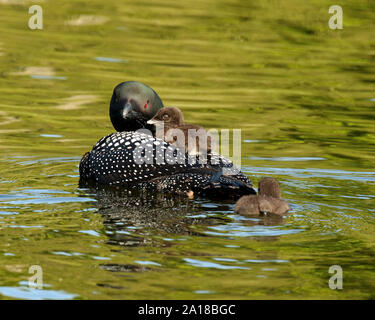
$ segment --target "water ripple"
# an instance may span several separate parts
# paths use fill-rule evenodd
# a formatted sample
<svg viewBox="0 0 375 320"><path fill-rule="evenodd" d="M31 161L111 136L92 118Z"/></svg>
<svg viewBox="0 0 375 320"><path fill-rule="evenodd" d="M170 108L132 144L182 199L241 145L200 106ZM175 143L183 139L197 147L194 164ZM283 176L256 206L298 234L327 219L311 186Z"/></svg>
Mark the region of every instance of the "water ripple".
<svg viewBox="0 0 375 320"><path fill-rule="evenodd" d="M187 258L182 259L188 264L195 267L206 268L223 269L221 270L237 269L250 270L252 269L248 267L234 266L224 265L211 262L193 259Z"/></svg>
<svg viewBox="0 0 375 320"><path fill-rule="evenodd" d="M259 225L253 226L248 226L242 225L238 223L229 223L225 225L211 226L207 228L211 229L216 231L205 231L205 234L209 235L222 236L248 237L257 236L266 236L264 237L275 236L286 235L299 233L305 231L302 229L280 229L276 226L263 226Z"/></svg>
<svg viewBox="0 0 375 320"><path fill-rule="evenodd" d="M285 168L254 167L249 167L245 166L247 167L243 167L243 171L249 174L265 174L286 175L298 178L329 178L339 180L351 180L363 182L375 182L375 172L367 171L349 171L343 170L321 169L317 169L309 168L305 169Z"/></svg>
<svg viewBox="0 0 375 320"><path fill-rule="evenodd" d="M9 297L20 299L35 300L69 300L73 299L79 295L64 292L66 291L60 291L41 289L43 290L33 288L23 287L7 287L3 286L5 287L0 287L0 294L4 296Z"/></svg>
<svg viewBox="0 0 375 320"><path fill-rule="evenodd" d="M246 159L255 160L277 161L295 162L302 161L315 161L326 160L326 158L318 157L246 157Z"/></svg>

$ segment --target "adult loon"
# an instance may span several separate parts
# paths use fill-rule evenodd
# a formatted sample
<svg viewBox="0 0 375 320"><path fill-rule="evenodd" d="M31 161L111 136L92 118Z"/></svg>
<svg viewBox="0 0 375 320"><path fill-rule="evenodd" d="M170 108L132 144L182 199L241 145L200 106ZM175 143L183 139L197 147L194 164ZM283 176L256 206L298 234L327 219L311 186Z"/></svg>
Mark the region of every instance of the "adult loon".
<svg viewBox="0 0 375 320"><path fill-rule="evenodd" d="M146 123L163 107L162 101L154 90L147 85L134 81L127 81L119 84L114 89L110 105L110 119L117 132L104 137L97 142L92 149L82 157L79 168L81 181L92 181L102 184L180 194L192 192L196 195L232 199L236 199L244 195L256 193L249 178L238 170L231 161L215 153L211 154L210 161L203 163L172 145L160 139L153 137L155 126Z"/></svg>

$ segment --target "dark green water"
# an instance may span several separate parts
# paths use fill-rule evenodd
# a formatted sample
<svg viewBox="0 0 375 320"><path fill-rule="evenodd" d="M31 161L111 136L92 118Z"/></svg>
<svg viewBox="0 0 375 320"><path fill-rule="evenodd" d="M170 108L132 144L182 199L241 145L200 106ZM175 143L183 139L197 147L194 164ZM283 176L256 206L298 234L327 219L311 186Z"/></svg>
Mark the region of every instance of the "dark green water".
<svg viewBox="0 0 375 320"><path fill-rule="evenodd" d="M371 1L342 1L344 30L328 29L330 1L317 0L304 3L296 0L278 1L138 1L43 1L44 29L34 31L27 28L29 1L2 0L0 8L0 298L119 299L374 299L375 285L375 125L375 37L375 3ZM108 104L114 85L125 80L136 80L149 84L158 92L166 105L177 105L183 110L186 120L210 128L242 128L242 168L256 184L261 176L273 176L280 180L284 197L292 206L291 214L280 221L244 218L233 213L234 203L205 200L146 199L119 191L93 190L78 187L78 166L80 158L101 137L113 131L108 116ZM29 268L33 264L43 268L44 290L28 289ZM328 268L339 264L343 270L343 290L330 290Z"/></svg>

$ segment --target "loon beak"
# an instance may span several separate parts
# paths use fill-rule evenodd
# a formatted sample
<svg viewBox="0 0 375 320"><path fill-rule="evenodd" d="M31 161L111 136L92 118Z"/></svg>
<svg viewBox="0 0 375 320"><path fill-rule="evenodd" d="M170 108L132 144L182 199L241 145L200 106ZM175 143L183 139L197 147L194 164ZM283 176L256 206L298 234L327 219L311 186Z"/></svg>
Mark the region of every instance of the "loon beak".
<svg viewBox="0 0 375 320"><path fill-rule="evenodd" d="M127 102L123 108L122 113L122 115L124 119L128 118L129 113L132 111L133 111L133 109L132 105L128 102L128 104Z"/></svg>

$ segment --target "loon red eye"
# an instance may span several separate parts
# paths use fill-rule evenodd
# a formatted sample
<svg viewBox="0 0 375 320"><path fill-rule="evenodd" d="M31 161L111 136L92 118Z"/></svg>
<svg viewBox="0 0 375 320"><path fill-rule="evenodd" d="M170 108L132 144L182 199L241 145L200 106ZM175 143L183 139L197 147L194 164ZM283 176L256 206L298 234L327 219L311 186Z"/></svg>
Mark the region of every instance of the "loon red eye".
<svg viewBox="0 0 375 320"><path fill-rule="evenodd" d="M146 104L144 106L145 110L148 106L149 100L147 100Z"/></svg>

